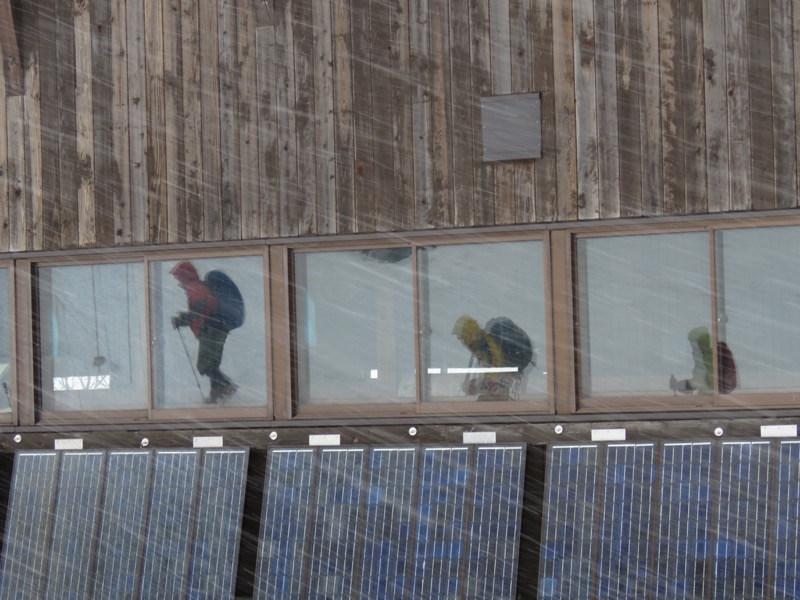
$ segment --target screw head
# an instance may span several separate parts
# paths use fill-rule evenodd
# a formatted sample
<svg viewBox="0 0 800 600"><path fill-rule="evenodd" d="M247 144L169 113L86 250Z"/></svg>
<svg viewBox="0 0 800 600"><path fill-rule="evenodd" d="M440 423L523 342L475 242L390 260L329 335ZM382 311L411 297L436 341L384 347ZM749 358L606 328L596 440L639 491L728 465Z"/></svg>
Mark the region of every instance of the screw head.
<svg viewBox="0 0 800 600"><path fill-rule="evenodd" d="M418 432L417 428L412 426L413 427L410 427L408 432L411 437L416 436Z"/></svg>
<svg viewBox="0 0 800 600"><path fill-rule="evenodd" d="M720 427L717 427L714 431L714 435L718 437L720 437L724 434L724 430Z"/></svg>
<svg viewBox="0 0 800 600"><path fill-rule="evenodd" d="M554 429L554 432L559 435L563 433L564 429L562 425L556 425Z"/></svg>

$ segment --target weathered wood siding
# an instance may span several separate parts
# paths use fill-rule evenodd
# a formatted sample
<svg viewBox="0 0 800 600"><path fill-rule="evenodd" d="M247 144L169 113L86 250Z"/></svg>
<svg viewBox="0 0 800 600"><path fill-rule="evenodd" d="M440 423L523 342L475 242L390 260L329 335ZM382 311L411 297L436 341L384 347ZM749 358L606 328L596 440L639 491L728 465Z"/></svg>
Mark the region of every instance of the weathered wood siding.
<svg viewBox="0 0 800 600"><path fill-rule="evenodd" d="M440 228L795 207L798 201L798 83L800 2L783 0L173 0L12 0L25 89L18 95L1 72L6 93L0 100L0 251L8 251ZM543 157L538 160L483 164L480 96L536 91L542 94Z"/></svg>

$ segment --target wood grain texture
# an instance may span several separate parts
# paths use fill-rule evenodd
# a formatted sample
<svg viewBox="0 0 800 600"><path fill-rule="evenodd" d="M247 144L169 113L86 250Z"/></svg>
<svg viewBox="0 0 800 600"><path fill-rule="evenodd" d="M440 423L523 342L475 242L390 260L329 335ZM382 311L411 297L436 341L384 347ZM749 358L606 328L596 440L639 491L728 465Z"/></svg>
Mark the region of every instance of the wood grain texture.
<svg viewBox="0 0 800 600"><path fill-rule="evenodd" d="M799 183L797 142L800 9L793 3L758 0L467 0L276 0L267 4L245 0L44 0L27 9L13 31L23 40L24 100L4 95L3 146L6 228L0 231L0 249L32 250L249 239L469 227L795 207ZM538 160L483 163L480 99L488 95L540 92L543 156ZM22 127L11 116L27 119Z"/></svg>

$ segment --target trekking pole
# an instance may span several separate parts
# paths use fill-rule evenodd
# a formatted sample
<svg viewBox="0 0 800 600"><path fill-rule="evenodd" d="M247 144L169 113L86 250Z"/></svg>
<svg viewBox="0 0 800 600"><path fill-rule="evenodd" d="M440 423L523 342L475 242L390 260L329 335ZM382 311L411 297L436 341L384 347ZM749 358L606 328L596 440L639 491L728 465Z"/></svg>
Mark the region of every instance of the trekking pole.
<svg viewBox="0 0 800 600"><path fill-rule="evenodd" d="M201 399L205 400L204 398L202 387L200 382L199 377L185 341L182 331L180 327L177 327L178 331L187 359L190 365L199 391L201 395Z"/></svg>

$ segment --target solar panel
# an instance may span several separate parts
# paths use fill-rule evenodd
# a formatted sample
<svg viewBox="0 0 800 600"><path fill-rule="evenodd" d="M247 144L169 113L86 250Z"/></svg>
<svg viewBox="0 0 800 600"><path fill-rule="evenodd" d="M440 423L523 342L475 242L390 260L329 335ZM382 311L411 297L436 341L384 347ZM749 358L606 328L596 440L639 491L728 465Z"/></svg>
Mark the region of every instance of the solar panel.
<svg viewBox="0 0 800 600"><path fill-rule="evenodd" d="M303 590L305 563L305 544L308 534L311 509L312 486L316 473L317 453L312 449L274 449L269 452L267 473L265 484L256 581L256 598L280 598L288 600L299 599Z"/></svg>
<svg viewBox="0 0 800 600"><path fill-rule="evenodd" d="M45 597L50 599L63 598L87 598L93 573L90 569L92 562L86 560L92 553L98 518L102 481L104 452L64 452L61 457L54 509L52 516L52 534Z"/></svg>
<svg viewBox="0 0 800 600"><path fill-rule="evenodd" d="M364 449L357 448L322 449L319 461L319 473L316 490L315 507L311 537L308 594L308 599L350 598L355 584L354 572L364 470Z"/></svg>
<svg viewBox="0 0 800 600"><path fill-rule="evenodd" d="M472 600L491 598L498 600L514 600L515 594L521 519L525 449L520 446L487 446L477 448L474 469L475 483L473 487L467 541L465 599Z"/></svg>
<svg viewBox="0 0 800 600"><path fill-rule="evenodd" d="M245 449L232 450L208 450L204 453L198 495L193 547L191 555L188 598L233 598L246 483L248 453Z"/></svg>
<svg viewBox="0 0 800 600"><path fill-rule="evenodd" d="M776 599L800 598L800 441L783 441L776 452L777 466L777 479L775 491L774 532L774 543L771 551L772 563L769 575L773 583L771 591Z"/></svg>
<svg viewBox="0 0 800 600"><path fill-rule="evenodd" d="M160 450L155 452L153 475L141 579L140 592L145 598L176 598L185 592L191 532L190 528L200 459L198 450Z"/></svg>
<svg viewBox="0 0 800 600"><path fill-rule="evenodd" d="M714 572L712 595L713 600L731 600L763 598L766 591L769 534L768 517L769 512L768 499L770 491L770 444L766 441L756 442L728 442L721 445L716 525L716 537L713 548L713 566Z"/></svg>
<svg viewBox="0 0 800 600"><path fill-rule="evenodd" d="M57 452L19 452L15 458L9 509L4 540L2 566L0 570L0 598L39 598L43 594L52 522L50 516L53 512L59 459Z"/></svg>
<svg viewBox="0 0 800 600"><path fill-rule="evenodd" d="M598 447L594 445L557 445L550 448L547 463L545 502L542 529L542 542L539 593L540 597L555 600L579 600L591 598L593 559L593 550L597 526L595 517L598 499Z"/></svg>
<svg viewBox="0 0 800 600"><path fill-rule="evenodd" d="M102 514L97 543L94 583L94 598L116 598L120 599L135 598L138 591L138 574L145 540L144 535L149 497L152 453L148 451L109 451L106 458L105 491L102 507Z"/></svg>
<svg viewBox="0 0 800 600"><path fill-rule="evenodd" d="M233 596L247 469L247 450L205 450L20 452L16 454L0 578L0 598L138 598L220 598Z"/></svg>
<svg viewBox="0 0 800 600"><path fill-rule="evenodd" d="M647 597L650 577L650 555L652 504L652 494L655 475L653 444L609 444L605 449L605 467L602 477L602 497L598 533L596 593L600 597L611 597L620 600L634 600Z"/></svg>
<svg viewBox="0 0 800 600"><path fill-rule="evenodd" d="M524 458L524 446L494 447L443 446L439 447L272 449L268 457L255 598L275 598L387 600L398 598L513 598L518 556Z"/></svg>
<svg viewBox="0 0 800 600"><path fill-rule="evenodd" d="M362 600L397 598L405 598L408 590L408 570L411 563L411 545L414 514L413 506L414 494L417 482L417 448L373 448L369 458L369 471L365 494L364 532L359 581L360 585L358 598Z"/></svg>

